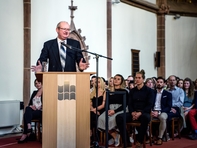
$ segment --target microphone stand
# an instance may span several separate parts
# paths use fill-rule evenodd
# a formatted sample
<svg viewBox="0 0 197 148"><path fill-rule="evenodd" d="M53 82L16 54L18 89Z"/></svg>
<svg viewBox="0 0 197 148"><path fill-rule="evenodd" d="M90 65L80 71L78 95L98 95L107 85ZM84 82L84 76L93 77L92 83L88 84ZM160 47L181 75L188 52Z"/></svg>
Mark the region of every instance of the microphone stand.
<svg viewBox="0 0 197 148"><path fill-rule="evenodd" d="M99 57L105 58L109 60L113 60L112 58L108 57L95 53L85 50L82 50L78 48L68 45L62 42L60 43L70 49L72 49L78 52L86 52L91 54L95 56L96 62L96 137L97 141L94 141L93 144L94 144L93 147L90 148L100 148L102 147L99 147L99 143L98 140L99 142L98 132L97 127L98 129L98 116L97 114L98 110L97 106L98 108L98 69Z"/></svg>
<svg viewBox="0 0 197 148"><path fill-rule="evenodd" d="M94 141L93 144L94 144L92 148L102 148L100 147L99 147L99 143L98 140L99 142L98 129L98 117L97 113L98 109L97 106L98 108L98 69L99 57L102 57L110 60L114 60L111 58L107 57L94 53L88 51L84 51L87 52L95 56L96 62L96 134L95 132L96 136L96 140L98 141Z"/></svg>

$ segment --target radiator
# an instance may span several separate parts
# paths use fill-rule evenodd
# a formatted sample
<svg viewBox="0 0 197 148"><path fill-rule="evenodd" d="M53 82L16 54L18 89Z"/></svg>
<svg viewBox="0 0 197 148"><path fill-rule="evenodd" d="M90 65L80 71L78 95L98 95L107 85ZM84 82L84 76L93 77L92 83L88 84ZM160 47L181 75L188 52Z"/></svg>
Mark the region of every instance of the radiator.
<svg viewBox="0 0 197 148"><path fill-rule="evenodd" d="M1 101L0 99L0 128L12 126L15 126L20 124L20 101L18 100L11 100Z"/></svg>

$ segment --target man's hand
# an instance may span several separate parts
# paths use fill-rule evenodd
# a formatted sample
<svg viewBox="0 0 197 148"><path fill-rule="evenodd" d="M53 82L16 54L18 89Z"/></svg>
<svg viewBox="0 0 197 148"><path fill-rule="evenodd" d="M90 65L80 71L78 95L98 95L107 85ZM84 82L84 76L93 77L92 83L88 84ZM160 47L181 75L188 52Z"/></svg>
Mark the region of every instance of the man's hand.
<svg viewBox="0 0 197 148"><path fill-rule="evenodd" d="M183 110L186 111L190 109L189 107L183 107Z"/></svg>
<svg viewBox="0 0 197 148"><path fill-rule="evenodd" d="M173 112L175 115L176 111L174 108L173 108L172 107L170 112Z"/></svg>
<svg viewBox="0 0 197 148"><path fill-rule="evenodd" d="M132 112L133 121L134 120L138 120L138 119L141 115L143 113L139 112Z"/></svg>
<svg viewBox="0 0 197 148"><path fill-rule="evenodd" d="M82 70L86 70L89 66L89 64L85 62L84 64L83 59L82 57L79 63L79 69Z"/></svg>
<svg viewBox="0 0 197 148"><path fill-rule="evenodd" d="M32 65L34 66L31 66L32 72L36 72L34 73L38 72L41 72L42 70L42 63L41 65L40 61L38 61L38 65L36 66Z"/></svg>
<svg viewBox="0 0 197 148"><path fill-rule="evenodd" d="M152 111L151 115L154 117L158 117L159 114L158 111Z"/></svg>
<svg viewBox="0 0 197 148"><path fill-rule="evenodd" d="M29 106L34 110L36 110L36 107L32 105Z"/></svg>

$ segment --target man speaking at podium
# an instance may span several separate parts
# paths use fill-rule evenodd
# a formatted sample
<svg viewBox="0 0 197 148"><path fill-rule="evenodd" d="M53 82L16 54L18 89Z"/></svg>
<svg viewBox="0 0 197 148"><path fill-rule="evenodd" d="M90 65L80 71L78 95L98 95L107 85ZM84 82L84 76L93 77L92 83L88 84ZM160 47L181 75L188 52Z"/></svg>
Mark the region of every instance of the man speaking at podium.
<svg viewBox="0 0 197 148"><path fill-rule="evenodd" d="M78 66L78 68L81 72L89 67L89 65L84 59L81 51L76 49L81 49L80 44L79 42L73 39L69 39L68 37L70 33L70 24L69 26L68 22L62 21L57 24L56 31L58 35L56 39L53 39L45 42L36 66L32 66L31 68L33 72L41 72L42 70L42 63L47 61L49 62L48 69L49 72L75 72L77 71L76 66L76 62ZM73 49L66 48L66 47L62 45L66 45L66 44L72 47Z"/></svg>

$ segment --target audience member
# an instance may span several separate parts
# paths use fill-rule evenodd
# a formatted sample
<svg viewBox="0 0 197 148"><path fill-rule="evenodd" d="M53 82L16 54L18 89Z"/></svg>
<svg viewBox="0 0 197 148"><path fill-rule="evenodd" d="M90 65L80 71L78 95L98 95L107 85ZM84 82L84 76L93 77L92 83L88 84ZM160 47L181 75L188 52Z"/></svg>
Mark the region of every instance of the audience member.
<svg viewBox="0 0 197 148"><path fill-rule="evenodd" d="M130 90L135 87L134 79L133 81L132 79L129 83L129 90Z"/></svg>
<svg viewBox="0 0 197 148"><path fill-rule="evenodd" d="M170 134L171 137L171 119L174 117L181 117L181 108L182 108L184 100L184 94L183 89L180 88L176 86L177 80L176 81L176 76L172 75L168 78L169 82L169 87L168 91L172 93L172 106L171 110L168 114L167 125L167 130ZM184 115L182 115L183 119L184 117Z"/></svg>
<svg viewBox="0 0 197 148"><path fill-rule="evenodd" d="M183 88L183 79L179 79L177 82L177 87L182 88Z"/></svg>
<svg viewBox="0 0 197 148"><path fill-rule="evenodd" d="M194 104L192 104L194 97L194 88L192 80L189 78L185 78L183 82L183 88L185 96L184 98L183 109L185 117L186 117L189 111L193 108Z"/></svg>
<svg viewBox="0 0 197 148"><path fill-rule="evenodd" d="M40 82L36 79L34 82L34 84L37 89L38 90L34 91L33 92L30 99L29 104L26 108L25 111L23 118L24 118L24 128L22 137L18 141L19 144L26 142L27 142L32 132L31 121L33 119L40 119L38 120L42 121L42 86L41 82Z"/></svg>
<svg viewBox="0 0 197 148"><path fill-rule="evenodd" d="M164 85L164 83L165 79L161 77L158 77L157 80L155 95L154 102L151 115L152 115L153 118L158 118L160 121L159 128L159 132L158 137L156 143L158 145L162 145L162 138L164 133L166 129L166 121L168 116L167 113L169 113L171 109L172 105L172 94L167 91L163 89ZM153 125L152 133L153 132L156 130Z"/></svg>
<svg viewBox="0 0 197 148"><path fill-rule="evenodd" d="M110 90L111 91L113 87L113 79L115 78L111 77L108 79L108 90Z"/></svg>
<svg viewBox="0 0 197 148"><path fill-rule="evenodd" d="M113 95L109 95L109 100L108 108L109 108L108 113L109 121L108 119L108 124L109 134L114 138L109 140L109 142L112 144L110 141L112 141L112 139L115 143L114 145L117 147L120 143L120 136L117 132L116 129L116 122L115 118L118 114L123 113L123 95L121 94L111 94ZM113 84L114 86L112 90L110 91L115 92L119 92L121 91L126 93L127 94L126 97L127 100L126 101L127 103L128 97L128 93L126 89L125 88L125 82L123 76L119 74L116 74L114 77ZM104 130L105 130L105 112L102 112L104 113L100 115L98 119L98 128Z"/></svg>
<svg viewBox="0 0 197 148"><path fill-rule="evenodd" d="M138 134L136 140L137 140L136 144L136 148L142 148L143 146L142 142L143 144L144 137L146 134L147 128L150 121L150 117L151 109L153 105L154 97L154 91L145 85L144 84L145 74L144 70L140 70L142 71L136 72L135 79L136 87L135 87L130 91L130 95L128 107L129 109L129 113L126 113L126 122L136 121L136 120L140 122L141 124L139 128L137 128L138 132ZM120 114L116 116L116 119L117 125L123 140L126 138L127 143L124 145L130 145L129 140L129 138L127 132L123 130L125 126L123 122L124 120L124 114ZM124 137L124 133L126 132L127 137Z"/></svg>
<svg viewBox="0 0 197 148"><path fill-rule="evenodd" d="M96 122L96 118L104 112L105 108L104 109L105 105L106 94L105 91L105 84L102 78L98 77L98 89L95 84L93 87L94 87L94 88L92 92L90 94L91 103L90 106L90 122L91 120L90 125L91 132L92 134L92 129L95 128L96 130L97 126L96 128L97 123ZM98 96L96 96L96 89L98 93Z"/></svg>
<svg viewBox="0 0 197 148"><path fill-rule="evenodd" d="M94 74L91 78L90 83L90 92L92 92L93 91L96 80L96 76Z"/></svg>
<svg viewBox="0 0 197 148"><path fill-rule="evenodd" d="M133 76L131 75L129 75L125 81L126 83L126 88L129 89L129 82L134 80Z"/></svg>
<svg viewBox="0 0 197 148"><path fill-rule="evenodd" d="M150 88L153 89L154 89L153 79L151 78L147 78L145 82L145 85Z"/></svg>

